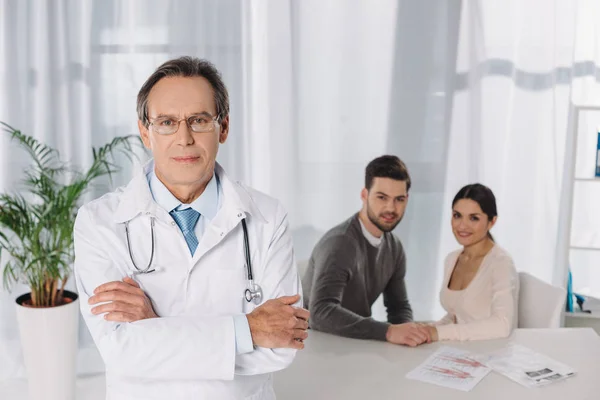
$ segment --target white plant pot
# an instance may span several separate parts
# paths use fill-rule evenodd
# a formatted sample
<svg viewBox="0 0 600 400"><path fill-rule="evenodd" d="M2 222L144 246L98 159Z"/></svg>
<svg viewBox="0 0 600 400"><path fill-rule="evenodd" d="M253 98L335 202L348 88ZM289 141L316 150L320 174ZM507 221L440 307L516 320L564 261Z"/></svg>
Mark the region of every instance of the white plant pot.
<svg viewBox="0 0 600 400"><path fill-rule="evenodd" d="M65 291L65 296L73 299L72 303L50 308L31 308L20 305L30 294L20 296L17 300L17 316L24 359L28 380L29 400L75 400L76 360L78 345L79 303L77 294Z"/></svg>

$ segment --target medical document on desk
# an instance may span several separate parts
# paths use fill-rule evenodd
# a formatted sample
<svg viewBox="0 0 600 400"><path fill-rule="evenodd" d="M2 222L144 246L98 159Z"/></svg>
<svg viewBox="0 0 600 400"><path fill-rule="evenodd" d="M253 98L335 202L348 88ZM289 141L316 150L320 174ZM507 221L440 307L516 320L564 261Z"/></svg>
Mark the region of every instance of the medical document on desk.
<svg viewBox="0 0 600 400"><path fill-rule="evenodd" d="M445 346L440 348L425 361L416 368L407 374L406 378L420 381L444 387L465 391L470 391L492 370L477 360L475 355L463 350Z"/></svg>
<svg viewBox="0 0 600 400"><path fill-rule="evenodd" d="M511 344L504 348L477 359L499 373L528 388L542 386L574 376L577 372L570 367L551 358L520 345L515 344Z"/></svg>

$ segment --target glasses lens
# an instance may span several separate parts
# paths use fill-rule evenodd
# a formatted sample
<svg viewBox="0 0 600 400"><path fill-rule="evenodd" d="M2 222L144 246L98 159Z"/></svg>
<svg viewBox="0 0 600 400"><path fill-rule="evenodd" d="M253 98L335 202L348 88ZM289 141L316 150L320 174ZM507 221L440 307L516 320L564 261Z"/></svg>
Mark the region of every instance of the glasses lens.
<svg viewBox="0 0 600 400"><path fill-rule="evenodd" d="M176 120L169 118L158 118L151 124L154 126L155 130L158 134L165 135L172 134L177 130L178 124Z"/></svg>
<svg viewBox="0 0 600 400"><path fill-rule="evenodd" d="M212 118L205 116L194 116L189 119L189 124L191 128L194 132L208 132L214 129L214 121Z"/></svg>

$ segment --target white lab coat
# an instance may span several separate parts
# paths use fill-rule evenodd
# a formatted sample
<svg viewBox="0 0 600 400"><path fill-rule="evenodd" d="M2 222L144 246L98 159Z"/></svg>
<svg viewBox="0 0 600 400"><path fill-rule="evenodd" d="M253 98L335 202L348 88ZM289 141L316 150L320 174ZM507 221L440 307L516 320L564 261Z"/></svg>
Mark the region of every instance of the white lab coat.
<svg viewBox="0 0 600 400"><path fill-rule="evenodd" d="M251 353L236 355L233 315L251 312L257 306L244 300L243 293L247 284L241 219L246 216L254 280L262 287L264 300L301 293L286 213L278 201L266 195L230 180L218 164L215 171L220 180L223 197L219 212L207 226L192 258L182 233L169 214L153 201L145 175L154 164L150 163L139 171L127 186L89 203L79 209L74 231L75 245L75 277L80 297L82 314L106 365L107 400L189 399L274 399L271 373L287 367L295 356L295 350L257 348ZM106 282L119 280L135 271L128 252L124 226L124 221L130 221L131 248L137 265L143 269L148 264L151 252L151 230L150 218L156 217L154 266L158 271L148 274L140 274L133 276L151 300L159 318L143 320L131 323L106 322L101 315L93 315L87 302L96 287Z"/></svg>

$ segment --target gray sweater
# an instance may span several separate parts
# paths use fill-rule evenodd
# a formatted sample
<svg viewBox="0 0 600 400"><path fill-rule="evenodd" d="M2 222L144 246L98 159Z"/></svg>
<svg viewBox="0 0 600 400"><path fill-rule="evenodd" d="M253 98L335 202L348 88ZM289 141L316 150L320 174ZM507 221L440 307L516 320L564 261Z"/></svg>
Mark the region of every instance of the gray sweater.
<svg viewBox="0 0 600 400"><path fill-rule="evenodd" d="M384 233L380 246L374 247L364 237L357 214L346 221L327 232L318 243L312 253L307 270L302 281L304 292L305 307L310 310L310 326L314 329L347 337L362 339L386 340L386 334L389 324L375 320L371 318L371 307L379 295L383 292L389 323L396 324L412 321L412 312L408 299L404 280L406 269L406 261L401 241L391 233Z"/></svg>

